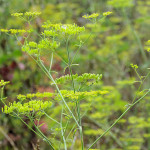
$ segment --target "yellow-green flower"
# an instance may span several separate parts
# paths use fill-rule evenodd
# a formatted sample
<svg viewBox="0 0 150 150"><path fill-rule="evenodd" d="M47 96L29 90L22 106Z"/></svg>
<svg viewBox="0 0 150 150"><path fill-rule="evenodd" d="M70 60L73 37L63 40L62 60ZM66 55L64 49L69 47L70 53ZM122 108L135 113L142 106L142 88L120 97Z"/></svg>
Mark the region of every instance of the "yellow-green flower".
<svg viewBox="0 0 150 150"><path fill-rule="evenodd" d="M150 48L147 48L147 51L150 52Z"/></svg>
<svg viewBox="0 0 150 150"><path fill-rule="evenodd" d="M23 30L19 29L16 31L19 33L25 33L27 31L25 30L21 29Z"/></svg>
<svg viewBox="0 0 150 150"><path fill-rule="evenodd" d="M11 29L9 30L11 34L15 34L18 33L17 29Z"/></svg>
<svg viewBox="0 0 150 150"><path fill-rule="evenodd" d="M29 46L35 48L37 47L37 43L32 41L33 42L29 42Z"/></svg>
<svg viewBox="0 0 150 150"><path fill-rule="evenodd" d="M18 16L23 16L23 13L12 13L11 16L20 17Z"/></svg>
<svg viewBox="0 0 150 150"><path fill-rule="evenodd" d="M146 49L149 53L150 51L150 41L149 39L146 43L147 47L146 45Z"/></svg>
<svg viewBox="0 0 150 150"><path fill-rule="evenodd" d="M134 64L136 65L132 64L130 64L130 66L134 69L138 69L138 65Z"/></svg>
<svg viewBox="0 0 150 150"><path fill-rule="evenodd" d="M28 16L33 16L31 17L35 16L38 16L42 13L40 12L27 12L23 15Z"/></svg>
<svg viewBox="0 0 150 150"><path fill-rule="evenodd" d="M103 16L107 16L113 13L109 11L108 12L104 12L103 15Z"/></svg>
<svg viewBox="0 0 150 150"><path fill-rule="evenodd" d="M6 86L5 85L10 83L10 81L6 81L2 80L0 82L0 87L2 86Z"/></svg>
<svg viewBox="0 0 150 150"><path fill-rule="evenodd" d="M53 102L45 101L44 102L41 100L32 100L28 102L21 104L23 103L14 101L13 103L9 103L9 105L5 105L3 109L2 107L2 112L6 113L7 114L12 114L14 112L19 114L20 115L26 115L30 112L34 113L34 114L43 110L47 110L46 109L51 107L52 103Z"/></svg>
<svg viewBox="0 0 150 150"><path fill-rule="evenodd" d="M5 32L6 33L10 31L6 29L5 29L0 29L1 32Z"/></svg>
<svg viewBox="0 0 150 150"><path fill-rule="evenodd" d="M90 15L87 15L89 14L82 16L82 17L86 19L97 18L99 15L99 13L94 13Z"/></svg>

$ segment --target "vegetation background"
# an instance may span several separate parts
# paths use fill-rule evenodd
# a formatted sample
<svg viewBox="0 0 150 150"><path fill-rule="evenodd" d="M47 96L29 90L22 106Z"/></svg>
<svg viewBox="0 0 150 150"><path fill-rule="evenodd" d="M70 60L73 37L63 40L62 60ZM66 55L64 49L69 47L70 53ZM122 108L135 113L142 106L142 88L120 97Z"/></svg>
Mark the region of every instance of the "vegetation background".
<svg viewBox="0 0 150 150"><path fill-rule="evenodd" d="M53 23L76 23L77 25L86 27L86 32L80 37L84 39L88 36L92 29L93 25L81 16L95 12L101 14L107 11L111 11L114 13L103 21L97 24L88 42L83 46L78 54L76 61L77 66L73 66L73 73L78 73L79 75L83 73L89 73L102 74L103 78L99 85L93 87L93 89L102 88L109 91L109 94L105 96L99 96L92 100L92 104L88 101L81 104L82 110L87 110L86 114L82 119L84 135L84 140L87 147L113 123L123 112L126 108L125 105L130 104L134 98L139 85L139 80L135 72L130 66L131 63L139 65L138 73L142 76L146 76L150 64L149 60L150 56L146 49L145 45L146 41L150 39L150 0L61 0L0 0L0 28L28 28L28 24L23 24L23 21L12 17L10 13L32 11L39 11L43 13L35 20L33 26L36 32L40 33L43 22L49 20ZM15 100L18 93L24 94L38 92L53 92L55 89L49 83L48 78L44 75L36 64L26 54L21 52L21 49L15 38L2 33L0 33L0 78L12 83L5 88L5 95L11 103ZM128 112L111 131L96 144L95 148L103 150L150 150L150 105L149 100L150 96L146 96L143 100ZM21 150L28 149L39 149L43 150L48 148L47 144L34 134L23 124L18 120L0 112L0 149L5 150L17 149ZM65 65L58 56L61 56L65 58L64 47L60 47L54 60L52 68L57 72L54 76L59 77L68 73L68 69L64 72ZM44 116L40 122L45 124L41 128L42 132L53 139L57 144L57 127L54 122L51 122ZM81 150L81 144L78 139L80 135L74 134L71 138L75 139L70 148L74 146L76 150ZM55 118L59 118L59 106L55 105L48 112ZM148 88L150 83L148 78L141 88L141 91ZM49 62L49 58L46 53L43 57L46 66ZM144 93L138 93L138 99ZM75 55L73 50L70 55ZM38 38L35 34L33 38Z"/></svg>

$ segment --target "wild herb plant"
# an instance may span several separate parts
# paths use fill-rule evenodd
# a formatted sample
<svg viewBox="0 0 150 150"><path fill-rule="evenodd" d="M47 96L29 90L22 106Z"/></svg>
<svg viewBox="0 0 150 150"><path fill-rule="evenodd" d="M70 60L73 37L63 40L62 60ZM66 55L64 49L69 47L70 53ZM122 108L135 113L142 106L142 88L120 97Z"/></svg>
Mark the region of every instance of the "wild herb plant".
<svg viewBox="0 0 150 150"><path fill-rule="evenodd" d="M9 83L1 80L0 84L1 90L1 102L5 105L2 109L2 113L8 114L14 117L18 118L32 130L36 134L49 144L50 149L63 149L67 150L70 146L68 146L72 141L68 140L69 135L78 132L80 135L80 141L82 150L86 148L84 144L84 138L82 120L88 109L84 110L86 111L81 110L81 106L82 101L86 99L92 102L99 95L106 95L110 92L104 89L96 90L89 90L91 86L95 85L101 81L102 75L98 74L85 73L81 75L73 74L73 70L72 67L78 65L74 63L79 51L84 44L89 40L91 34L84 41L80 40L80 36L85 30L85 26L81 27L75 24L54 24L48 21L42 25L43 30L39 36L41 41L34 41L32 38L33 29L32 28L32 20L40 14L39 12L27 12L25 13L15 13L11 15L17 17L18 17L24 20L30 26L30 30L20 29L1 29L1 33L2 32L15 36L18 41L22 46L22 51L28 54L38 65L45 74L51 81L51 86L54 86L57 90L53 93L48 92L40 93L32 93L24 95L19 94L17 97L18 100L11 103L7 104L6 100L3 96L4 89L5 85ZM138 66L131 64L131 66L135 71L139 78L140 85L136 95L133 100L130 104L126 105L126 109L120 117L104 132L91 144L90 143L88 149L92 148L96 143L99 140L110 131L112 127L118 123L121 119L132 107L143 99L150 91L150 89L141 92L148 91L142 95L141 98L137 99L137 95L140 91L143 83L149 75L149 73L144 77L140 76L137 71ZM52 69L53 59L54 55L59 51L59 47L61 44L65 46L66 50L66 59L65 59L59 55L60 59L64 62L66 66L64 70L68 69L70 73L66 75L59 78L54 79L53 75L56 73ZM54 129L61 135L58 141L58 145L53 142L53 139L47 137L40 129L41 124L39 123L41 118L44 115L57 124L58 128ZM105 12L101 16L97 13L89 15L84 15L83 18L87 19L92 22L96 27L96 23L100 21L113 12ZM59 105L61 110L60 117L60 121L53 118L48 114L48 110L55 106L55 103ZM76 41L78 48L75 52L73 57L70 54L70 45L75 43L73 42ZM43 63L42 56L46 54L50 57L50 61L49 68ZM24 39L23 45L18 39L18 35L22 35ZM62 84L62 86L68 85L66 89L61 90L61 85L59 88L59 84ZM26 123L23 119L28 119L32 125ZM74 125L70 127L70 122L74 122ZM66 131L70 129L69 133L66 136Z"/></svg>

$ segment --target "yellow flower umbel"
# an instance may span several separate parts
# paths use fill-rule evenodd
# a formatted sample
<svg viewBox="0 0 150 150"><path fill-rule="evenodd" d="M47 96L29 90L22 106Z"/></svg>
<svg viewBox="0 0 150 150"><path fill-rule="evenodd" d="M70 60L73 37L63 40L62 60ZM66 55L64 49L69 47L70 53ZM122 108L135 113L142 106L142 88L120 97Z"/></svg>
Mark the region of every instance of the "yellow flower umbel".
<svg viewBox="0 0 150 150"><path fill-rule="evenodd" d="M63 35L61 34L70 35L77 35L82 32L85 31L85 27L83 26L84 27L80 27L75 24L58 24L44 23L46 24L41 26L44 28L49 29L51 30L45 30L43 34L45 34L47 36L52 36L60 34Z"/></svg>
<svg viewBox="0 0 150 150"><path fill-rule="evenodd" d="M10 30L6 29L0 29L0 31L5 33L14 34L25 33L26 31L27 30L21 29L8 29Z"/></svg>
<svg viewBox="0 0 150 150"><path fill-rule="evenodd" d="M78 75L78 74L71 75L73 76L71 77L70 75L66 75L59 78L55 78L57 79L55 80L57 84L65 84L63 83L68 82L72 80L72 78L76 81L82 83L86 81L92 81L94 84L94 82L98 83L101 79L102 78L102 74L97 74L85 73L79 76Z"/></svg>
<svg viewBox="0 0 150 150"><path fill-rule="evenodd" d="M107 16L113 13L109 11L108 12L104 12L103 15L103 16Z"/></svg>
<svg viewBox="0 0 150 150"><path fill-rule="evenodd" d="M4 29L0 29L1 32L8 33L9 31L10 30Z"/></svg>
<svg viewBox="0 0 150 150"><path fill-rule="evenodd" d="M11 16L17 17L23 19L23 20L28 22L32 21L35 17L38 17L41 13L42 12L38 12L34 11L36 12L32 12L18 13L12 13Z"/></svg>
<svg viewBox="0 0 150 150"><path fill-rule="evenodd" d="M22 16L33 16L31 17L35 16L38 16L42 13L40 12L26 12L24 13L12 13L11 16L19 17Z"/></svg>
<svg viewBox="0 0 150 150"><path fill-rule="evenodd" d="M38 16L42 13L40 12L27 12L23 14L26 16L33 16L31 17L35 16Z"/></svg>
<svg viewBox="0 0 150 150"><path fill-rule="evenodd" d="M19 115L23 115L28 116L30 112L31 113L35 115L40 112L45 111L46 109L51 107L52 103L53 102L45 101L44 102L41 100L32 100L28 102L21 104L23 103L14 101L13 103L9 103L9 105L5 105L3 109L2 107L2 112L7 113L5 114L10 114L17 113Z"/></svg>
<svg viewBox="0 0 150 150"><path fill-rule="evenodd" d="M6 81L2 80L0 82L0 87L6 86L5 85L10 83L10 81Z"/></svg>
<svg viewBox="0 0 150 150"><path fill-rule="evenodd" d="M22 14L24 13L12 13L11 16L19 17L24 15Z"/></svg>
<svg viewBox="0 0 150 150"><path fill-rule="evenodd" d="M97 18L99 15L99 13L94 13L90 15L87 14L87 15L82 16L83 18L88 19Z"/></svg>
<svg viewBox="0 0 150 150"><path fill-rule="evenodd" d="M137 68L138 70L138 65L134 64L136 65L133 64L130 64L131 67L136 70Z"/></svg>

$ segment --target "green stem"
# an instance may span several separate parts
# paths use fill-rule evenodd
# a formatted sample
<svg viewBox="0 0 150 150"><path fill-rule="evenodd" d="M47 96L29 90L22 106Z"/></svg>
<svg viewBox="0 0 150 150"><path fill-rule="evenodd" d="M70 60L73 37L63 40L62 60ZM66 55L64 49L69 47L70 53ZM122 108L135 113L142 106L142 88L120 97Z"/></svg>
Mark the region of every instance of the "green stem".
<svg viewBox="0 0 150 150"><path fill-rule="evenodd" d="M46 73L50 79L51 79L55 86L59 94L62 99L62 100L64 103L66 107L75 121L78 127L80 126L77 121L74 115L67 104L59 89L55 81L52 76L48 71L44 65L43 64L41 60L39 58L40 63L43 68L42 71L44 68L44 72L46 72Z"/></svg>
<svg viewBox="0 0 150 150"><path fill-rule="evenodd" d="M54 150L54 148L49 140L40 130L35 124L33 120L30 116L31 115L28 116L31 122L34 126L36 129L41 135L44 139L50 146L51 149Z"/></svg>
<svg viewBox="0 0 150 150"><path fill-rule="evenodd" d="M75 94L75 87L72 73L70 60L69 51L69 37L66 42L66 47L68 60L68 66L70 73L72 81L72 84L74 92Z"/></svg>
<svg viewBox="0 0 150 150"><path fill-rule="evenodd" d="M62 122L60 124L62 137L64 142L64 146L65 150L67 150L66 141L64 135L63 126L62 125L63 113L63 106L62 104L62 109L61 118L60 122Z"/></svg>
<svg viewBox="0 0 150 150"><path fill-rule="evenodd" d="M78 53L81 48L90 38L93 32L91 32L89 36L87 38L80 46L76 51L76 52L72 60L71 65L73 64L74 60L76 57Z"/></svg>
<svg viewBox="0 0 150 150"><path fill-rule="evenodd" d="M6 105L4 101L3 102L3 98L4 86L1 88L1 100L4 105Z"/></svg>
<svg viewBox="0 0 150 150"><path fill-rule="evenodd" d="M23 119L16 114L15 114L27 127L37 135L42 138L42 136L32 129Z"/></svg>
<svg viewBox="0 0 150 150"><path fill-rule="evenodd" d="M51 79L55 86L63 101L65 105L69 111L71 115L75 121L78 127L79 127L79 125L74 115L67 104L60 91L55 81L49 72L43 64L41 60L40 59L39 57L39 62L35 59L29 54L30 58L31 56L32 58L39 66L43 72L47 75L49 79Z"/></svg>
<svg viewBox="0 0 150 150"><path fill-rule="evenodd" d="M67 63L58 53L54 52L67 66L68 64Z"/></svg>
<svg viewBox="0 0 150 150"><path fill-rule="evenodd" d="M47 117L55 122L60 125L60 123L54 119L50 117L47 113L44 112L44 113Z"/></svg>
<svg viewBox="0 0 150 150"><path fill-rule="evenodd" d="M80 113L80 103L77 99L76 102L76 107L78 116L79 124L80 125L79 128L81 140L82 150L84 150L84 145L83 136L82 127ZM66 47L68 59L68 66L70 73L72 81L73 91L74 89L74 95L76 91L75 89L75 86L72 72L71 67L70 57L69 54L69 37L66 42Z"/></svg>
<svg viewBox="0 0 150 150"><path fill-rule="evenodd" d="M53 51L51 55L51 60L49 70L50 73L51 69L53 60Z"/></svg>
<svg viewBox="0 0 150 150"><path fill-rule="evenodd" d="M132 104L130 104L130 105L124 112L112 125L99 137L95 140L87 150L88 150L93 147L94 144L98 142L97 141L101 139L105 134L106 136L106 132L107 134L113 127L114 126L115 126L120 119L129 111L132 107L143 99L150 91L150 88L147 93L140 98L135 102Z"/></svg>
<svg viewBox="0 0 150 150"><path fill-rule="evenodd" d="M70 121L69 120L71 119L68 119L64 130L64 135L65 135L67 127L68 127Z"/></svg>
<svg viewBox="0 0 150 150"><path fill-rule="evenodd" d="M107 128L107 127L103 125L98 123L97 121L93 119L88 116L86 116L90 121L91 119L91 123L92 122L97 126L103 129L104 130L108 129ZM109 131L110 135L116 142L119 146L123 148L123 143L121 143L113 133L114 132Z"/></svg>
<svg viewBox="0 0 150 150"><path fill-rule="evenodd" d="M140 90L142 85L147 78L150 74L150 72L148 72L148 73L144 79L145 80L141 80L141 83L137 91L136 90L136 94L133 99L132 104L133 104L136 98L138 93Z"/></svg>
<svg viewBox="0 0 150 150"><path fill-rule="evenodd" d="M74 125L67 136L66 139L68 139L68 138L75 127L76 125L75 123ZM82 118L85 116L88 110L88 108L83 114L81 117ZM90 106L91 106L91 105L90 104Z"/></svg>

